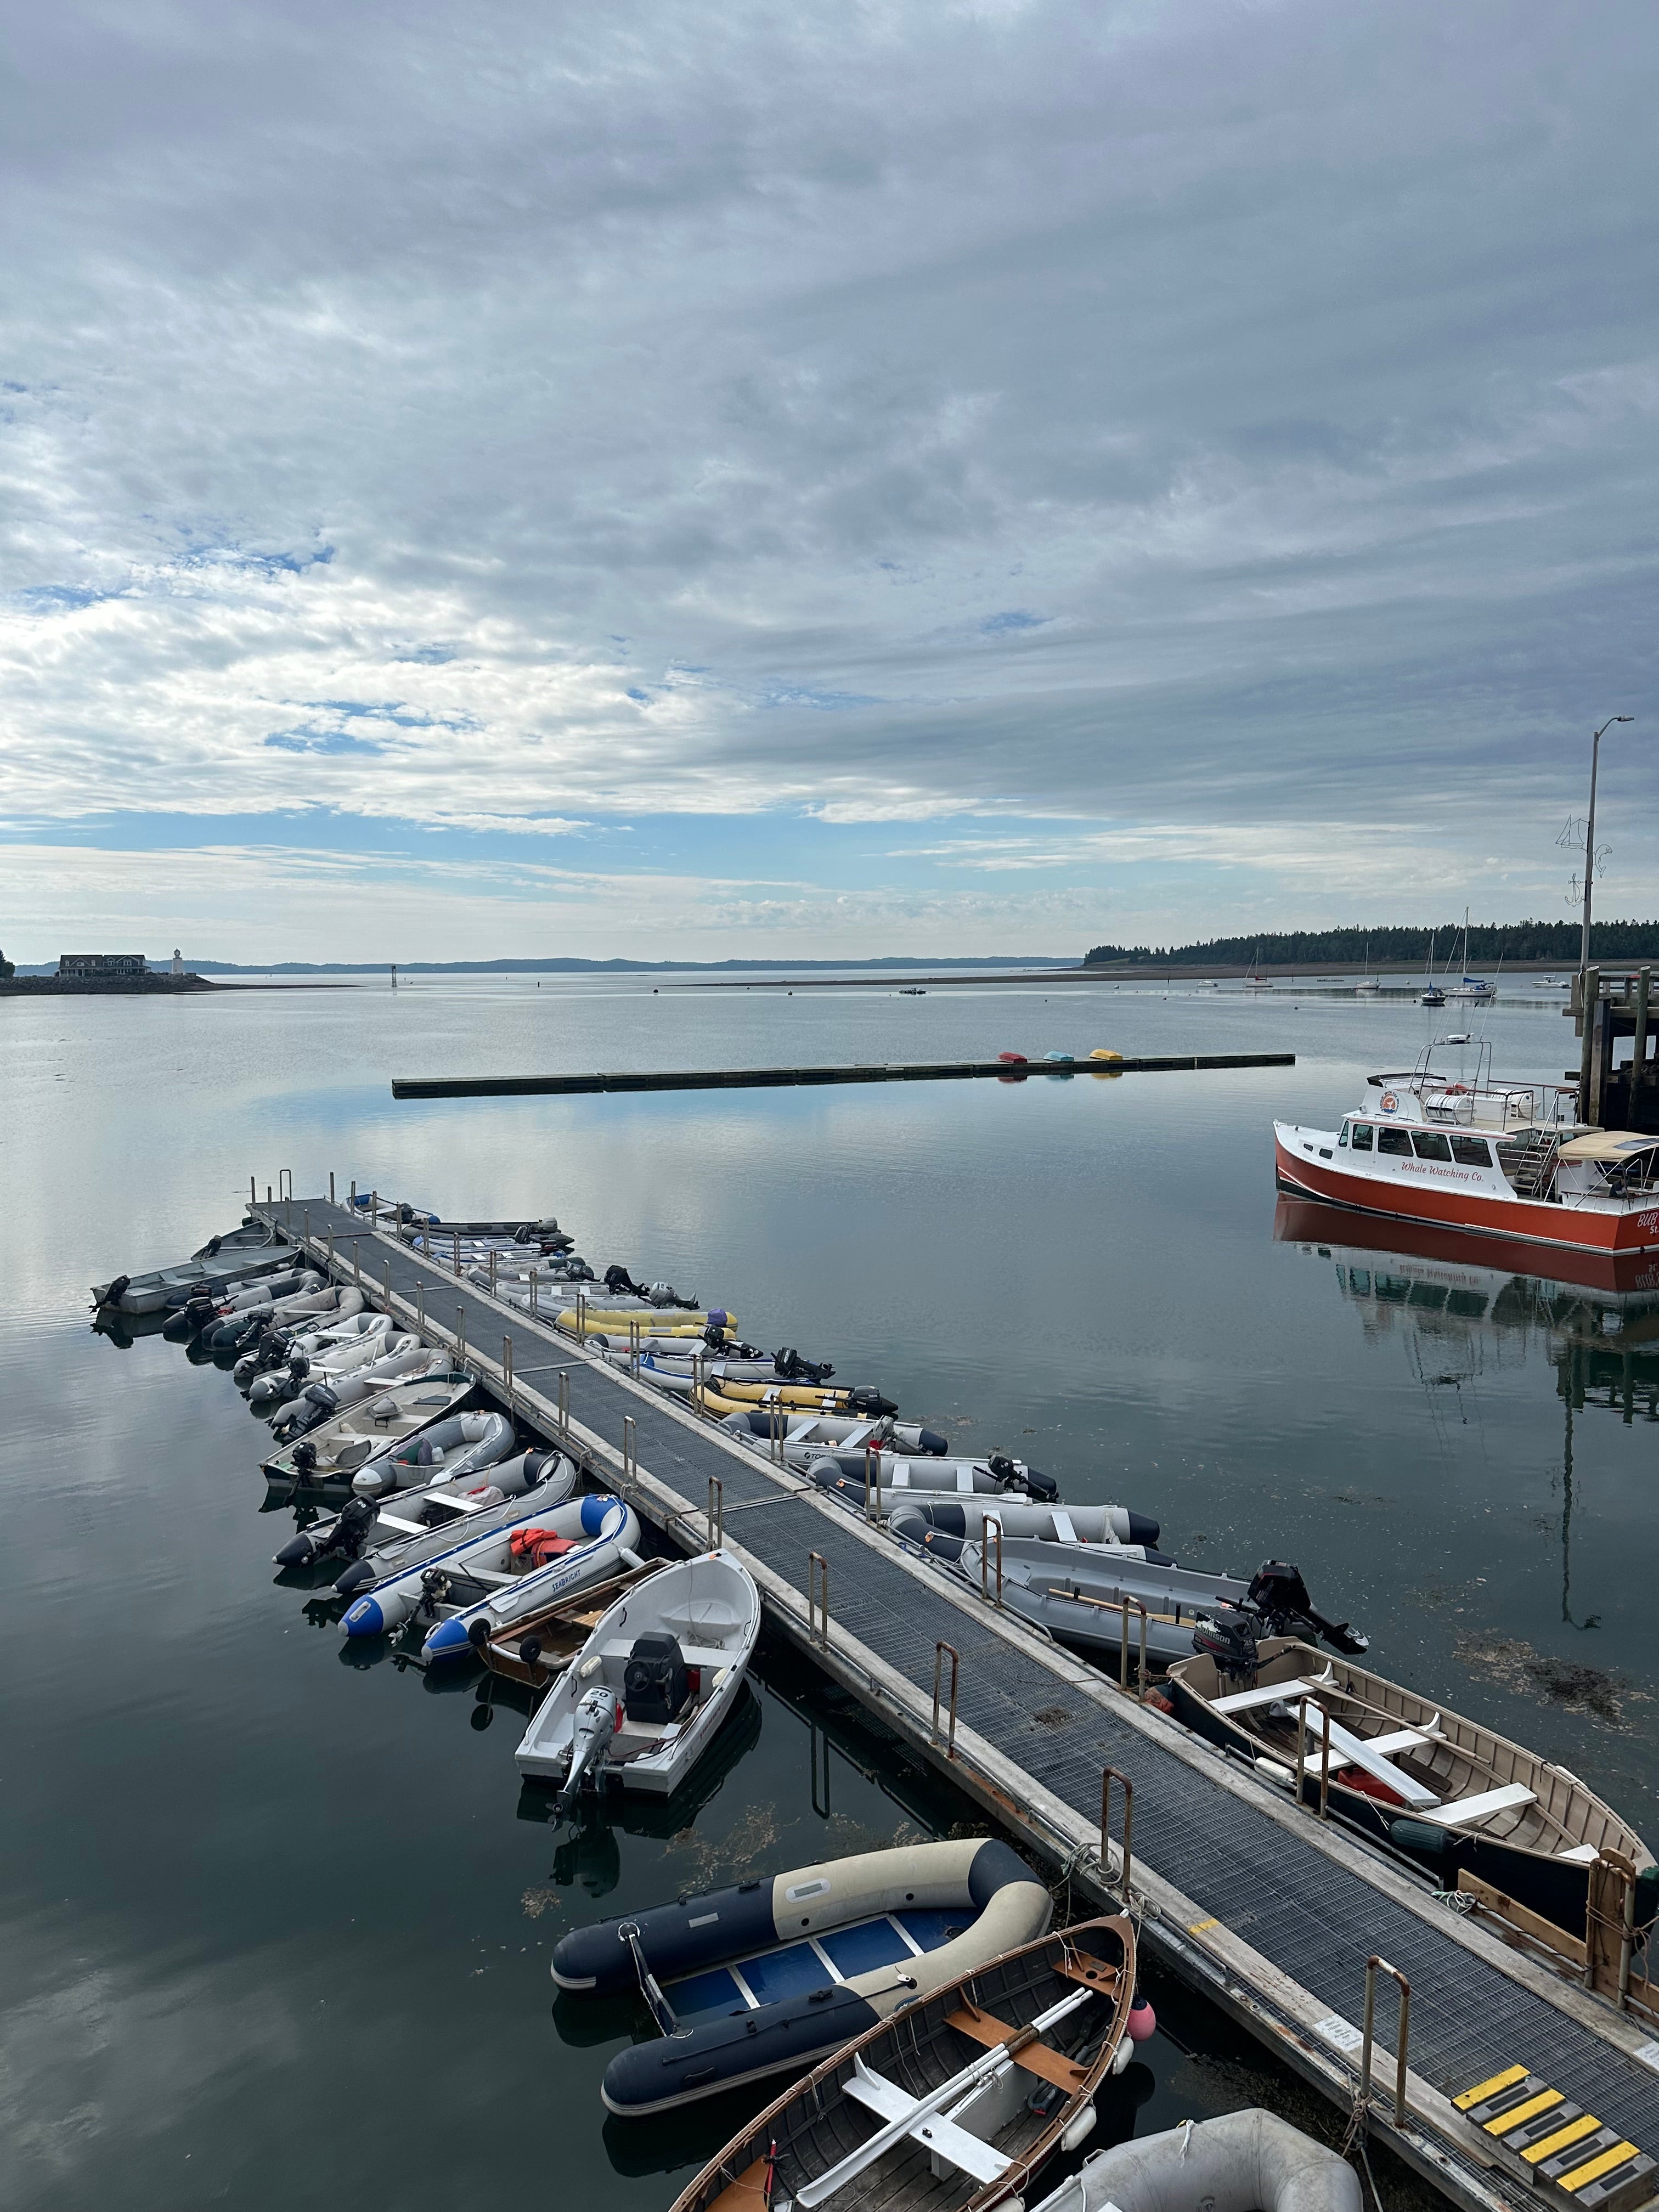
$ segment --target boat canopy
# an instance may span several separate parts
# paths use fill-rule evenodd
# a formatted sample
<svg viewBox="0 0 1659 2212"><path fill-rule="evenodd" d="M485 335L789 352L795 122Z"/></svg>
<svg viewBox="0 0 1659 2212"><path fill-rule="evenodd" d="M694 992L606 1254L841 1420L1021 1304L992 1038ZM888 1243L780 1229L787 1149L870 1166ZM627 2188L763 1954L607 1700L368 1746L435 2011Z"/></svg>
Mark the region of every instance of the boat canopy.
<svg viewBox="0 0 1659 2212"><path fill-rule="evenodd" d="M1571 1139L1560 1146L1559 1158L1568 1162L1618 1162L1659 1147L1659 1135L1621 1131L1595 1130Z"/></svg>

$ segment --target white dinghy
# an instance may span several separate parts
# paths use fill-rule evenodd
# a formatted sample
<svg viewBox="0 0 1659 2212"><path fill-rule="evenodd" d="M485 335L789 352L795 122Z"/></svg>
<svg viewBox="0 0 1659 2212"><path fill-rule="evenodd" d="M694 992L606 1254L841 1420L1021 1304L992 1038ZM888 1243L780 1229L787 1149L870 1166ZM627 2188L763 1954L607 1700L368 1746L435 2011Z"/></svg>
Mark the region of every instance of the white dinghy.
<svg viewBox="0 0 1659 2212"><path fill-rule="evenodd" d="M521 1773L562 1782L559 1808L568 1811L585 1783L619 1782L623 1787L667 1796L715 1736L740 1689L760 1626L758 1591L746 1570L724 1551L714 1551L668 1568L626 1594L600 1620L578 1656L538 1708L514 1755Z"/></svg>

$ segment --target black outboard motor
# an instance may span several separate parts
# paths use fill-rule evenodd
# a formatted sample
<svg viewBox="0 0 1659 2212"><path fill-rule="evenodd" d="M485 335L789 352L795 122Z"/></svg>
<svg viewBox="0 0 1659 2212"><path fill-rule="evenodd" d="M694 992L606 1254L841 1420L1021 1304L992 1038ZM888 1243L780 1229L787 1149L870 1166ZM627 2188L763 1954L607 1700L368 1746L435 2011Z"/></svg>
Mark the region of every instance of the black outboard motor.
<svg viewBox="0 0 1659 2212"><path fill-rule="evenodd" d="M678 1292L670 1283L658 1282L644 1287L638 1292L657 1308L696 1311L701 1303L696 1296L685 1297Z"/></svg>
<svg viewBox="0 0 1659 2212"><path fill-rule="evenodd" d="M168 1315L161 1332L166 1340L184 1343L200 1334L216 1318L218 1310L211 1297L194 1297Z"/></svg>
<svg viewBox="0 0 1659 2212"><path fill-rule="evenodd" d="M678 1639L671 1634L650 1632L635 1638L624 1669L623 1699L626 1715L629 1721L666 1723L675 1720L684 1707L689 1692L688 1674Z"/></svg>
<svg viewBox="0 0 1659 2212"><path fill-rule="evenodd" d="M1051 1502L1060 1498L1057 1480L1037 1469L1022 1466L1008 1455L993 1452L984 1462L988 1471L1004 1489L1022 1489L1030 1498L1042 1502Z"/></svg>
<svg viewBox="0 0 1659 2212"><path fill-rule="evenodd" d="M826 1382L836 1372L834 1365L828 1362L816 1363L805 1358L794 1348L781 1349L774 1356L775 1372L780 1379L787 1381L803 1381L813 1383Z"/></svg>
<svg viewBox="0 0 1659 2212"><path fill-rule="evenodd" d="M317 1463L316 1447L308 1441L301 1440L294 1449L292 1455L294 1466L302 1480L307 1478L314 1472Z"/></svg>
<svg viewBox="0 0 1659 2212"><path fill-rule="evenodd" d="M848 1392L849 1411L866 1418L875 1418L896 1413L898 1409L895 1401L889 1401L872 1386L860 1386Z"/></svg>
<svg viewBox="0 0 1659 2212"><path fill-rule="evenodd" d="M106 1289L102 1303L106 1308L118 1308L131 1283L131 1277L126 1274L121 1274L113 1279Z"/></svg>
<svg viewBox="0 0 1659 2212"><path fill-rule="evenodd" d="M1346 1656L1358 1656L1369 1649L1369 1639L1355 1632L1345 1622L1332 1622L1314 1608L1303 1577L1296 1565L1270 1559L1261 1565L1250 1584L1244 1602L1258 1614L1266 1633L1316 1641L1322 1638Z"/></svg>
<svg viewBox="0 0 1659 2212"><path fill-rule="evenodd" d="M354 1498L324 1531L301 1531L276 1554L276 1564L286 1567L307 1565L335 1555L353 1562L360 1558L377 1515L374 1502Z"/></svg>
<svg viewBox="0 0 1659 2212"><path fill-rule="evenodd" d="M620 1265L607 1267L603 1280L605 1290L613 1293L621 1292L642 1297L646 1296L644 1289L635 1282L628 1268Z"/></svg>
<svg viewBox="0 0 1659 2212"><path fill-rule="evenodd" d="M1258 1664L1257 1637L1254 1624L1245 1613L1230 1607L1219 1609L1213 1619L1201 1619L1194 1629L1193 1642L1195 1652L1211 1658L1222 1679L1246 1686L1255 1686Z"/></svg>

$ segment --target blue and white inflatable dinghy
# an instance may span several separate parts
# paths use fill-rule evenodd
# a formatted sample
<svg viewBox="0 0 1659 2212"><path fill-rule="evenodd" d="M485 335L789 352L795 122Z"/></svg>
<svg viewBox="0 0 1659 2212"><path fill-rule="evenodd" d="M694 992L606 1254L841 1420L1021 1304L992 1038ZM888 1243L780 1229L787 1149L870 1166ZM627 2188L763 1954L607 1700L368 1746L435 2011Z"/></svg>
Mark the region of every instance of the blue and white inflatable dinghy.
<svg viewBox="0 0 1659 2212"><path fill-rule="evenodd" d="M611 1996L641 1989L663 2037L617 2053L605 2072L601 2097L611 2112L630 2117L659 2112L786 2069L799 2073L905 2006L1044 1933L1050 1921L1048 1890L1008 1845L993 1838L908 1844L802 1868L570 1932L555 1948L551 1973L561 1988Z"/></svg>

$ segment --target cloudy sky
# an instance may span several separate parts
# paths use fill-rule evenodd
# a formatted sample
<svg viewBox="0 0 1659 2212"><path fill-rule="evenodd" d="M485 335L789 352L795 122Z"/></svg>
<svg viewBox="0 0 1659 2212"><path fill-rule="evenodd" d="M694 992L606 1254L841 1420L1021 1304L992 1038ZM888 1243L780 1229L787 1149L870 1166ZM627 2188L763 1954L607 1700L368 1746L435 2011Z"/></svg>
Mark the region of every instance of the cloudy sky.
<svg viewBox="0 0 1659 2212"><path fill-rule="evenodd" d="M635 5L76 0L9 14L0 226L0 945L21 959L83 942L243 958L1048 951L1267 926L1569 913L1559 830L1583 799L1590 728L1615 710L1638 717L1605 747L1606 914L1659 905L1654 642L1659 356L1652 2L1240 0Z"/></svg>

